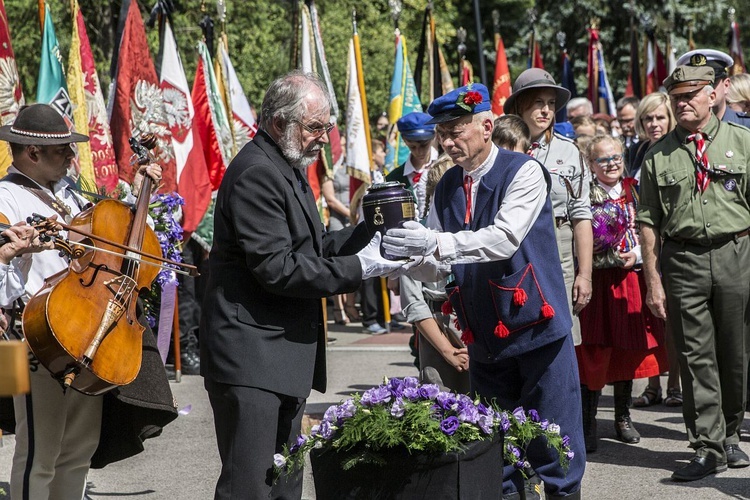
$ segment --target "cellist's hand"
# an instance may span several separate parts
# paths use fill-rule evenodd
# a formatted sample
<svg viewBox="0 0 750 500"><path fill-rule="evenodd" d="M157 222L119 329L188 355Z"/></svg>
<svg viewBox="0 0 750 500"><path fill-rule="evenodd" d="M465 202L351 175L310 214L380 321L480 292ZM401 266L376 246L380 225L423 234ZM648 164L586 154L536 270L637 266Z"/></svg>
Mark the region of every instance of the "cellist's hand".
<svg viewBox="0 0 750 500"><path fill-rule="evenodd" d="M156 191L160 186L162 178L162 171L161 166L155 163L151 163L149 164L140 166L140 167L134 178L132 191L135 196L139 193L144 179L144 175L148 175L153 181L153 191Z"/></svg>
<svg viewBox="0 0 750 500"><path fill-rule="evenodd" d="M23 222L19 222L5 230L1 234L7 241L4 245L0 246L0 263L7 265L15 257L28 253L38 252L46 249L39 238L39 232L33 227Z"/></svg>

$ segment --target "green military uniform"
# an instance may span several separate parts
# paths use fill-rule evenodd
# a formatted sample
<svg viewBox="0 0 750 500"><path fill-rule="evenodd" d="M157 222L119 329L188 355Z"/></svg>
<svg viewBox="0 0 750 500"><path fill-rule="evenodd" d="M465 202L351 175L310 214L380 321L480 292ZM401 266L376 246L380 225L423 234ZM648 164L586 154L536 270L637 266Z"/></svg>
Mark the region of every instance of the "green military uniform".
<svg viewBox="0 0 750 500"><path fill-rule="evenodd" d="M744 415L748 359L750 348L750 239L747 231L750 226L750 185L747 168L750 163L750 131L732 123L720 122L713 114L703 131L708 135L706 152L712 171L709 184L702 194L696 187L696 144L686 140L691 133L680 126L657 142L647 154L641 172L640 202L636 221L655 227L662 237L661 270L675 342L679 355L684 398L683 412L691 447L707 456L711 454L720 462L726 463L725 445L739 444L739 431Z"/></svg>

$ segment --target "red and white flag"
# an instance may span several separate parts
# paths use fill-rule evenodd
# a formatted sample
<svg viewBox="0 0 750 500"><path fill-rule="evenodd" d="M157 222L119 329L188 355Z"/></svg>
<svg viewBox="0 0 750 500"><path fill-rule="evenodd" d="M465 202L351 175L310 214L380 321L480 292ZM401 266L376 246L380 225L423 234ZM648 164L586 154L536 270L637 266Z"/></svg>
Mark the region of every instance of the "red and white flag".
<svg viewBox="0 0 750 500"><path fill-rule="evenodd" d="M730 44L730 55L734 61L732 66L730 69L730 75L744 73L746 69L745 66L744 57L740 41L740 30L736 21L732 20L730 26L731 33Z"/></svg>
<svg viewBox="0 0 750 500"><path fill-rule="evenodd" d="M195 112L195 117L193 123L194 129L201 141L209 177L213 190L218 190L225 171L232 157L232 151L233 143L231 130L226 111L218 89L217 80L206 44L202 41L197 44L198 61L191 96Z"/></svg>
<svg viewBox="0 0 750 500"><path fill-rule="evenodd" d="M182 226L186 233L194 232L206 212L211 199L212 187L209 178L200 137L195 133L193 125L195 113L187 80L169 21L165 20L162 43L162 54L160 84L164 99L176 163L177 190L184 200Z"/></svg>
<svg viewBox="0 0 750 500"><path fill-rule="evenodd" d="M177 189L176 166L168 117L165 108L162 92L148 46L142 17L136 0L125 0L127 5L127 14L119 48L114 92L110 96L112 107L110 125L120 178L131 183L135 173L130 161L132 154L129 144L129 137L141 137L148 133L154 134L158 143L152 153L162 169L162 183L161 192L172 192Z"/></svg>

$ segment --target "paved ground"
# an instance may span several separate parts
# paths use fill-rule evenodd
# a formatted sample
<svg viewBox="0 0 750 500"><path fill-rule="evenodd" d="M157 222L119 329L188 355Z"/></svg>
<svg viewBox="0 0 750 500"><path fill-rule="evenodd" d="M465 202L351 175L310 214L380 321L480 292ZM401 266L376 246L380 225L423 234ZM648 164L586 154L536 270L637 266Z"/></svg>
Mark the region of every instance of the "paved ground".
<svg viewBox="0 0 750 500"><path fill-rule="evenodd" d="M611 387L607 388L602 398L598 421L601 439L598 453L591 454L583 486L584 498L629 500L686 499L750 499L750 469L736 469L692 483L673 483L668 476L690 458L680 411L660 406L631 412L642 439L640 445L625 445L614 439ZM150 500L194 500L211 499L219 467L210 409L200 376L184 376L181 383L173 383L172 388L181 408L191 410L165 429L161 437L147 441L145 453L90 474L89 494L92 499L127 498ZM379 384L383 376L417 375L407 345L408 334L399 332L374 337L360 333L361 326L331 326L330 337L336 339L329 347L329 391L325 394L313 393L308 402L308 412L314 416L351 393ZM14 438L6 435L0 444L0 488L7 491ZM746 422L743 432L743 448L750 453L750 426ZM310 475L306 477L304 499L315 499ZM636 389L639 393L646 381L637 381ZM9 498L0 493L0 499Z"/></svg>

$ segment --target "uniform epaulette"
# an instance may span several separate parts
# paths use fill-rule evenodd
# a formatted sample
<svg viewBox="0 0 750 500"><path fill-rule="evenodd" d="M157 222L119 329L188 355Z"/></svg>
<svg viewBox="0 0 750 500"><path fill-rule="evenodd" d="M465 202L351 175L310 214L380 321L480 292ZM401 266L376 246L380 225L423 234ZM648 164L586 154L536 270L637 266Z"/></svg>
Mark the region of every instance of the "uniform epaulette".
<svg viewBox="0 0 750 500"><path fill-rule="evenodd" d="M553 132L553 136L557 139L559 139L563 141L568 142L576 146L576 144L574 140L564 136L556 132Z"/></svg>
<svg viewBox="0 0 750 500"><path fill-rule="evenodd" d="M737 115L741 118L745 119L748 123L748 125L742 125L735 122L726 122L722 121L722 124L726 124L729 125L742 129L750 131L750 116L744 113L737 113Z"/></svg>

